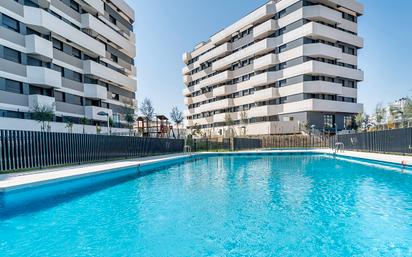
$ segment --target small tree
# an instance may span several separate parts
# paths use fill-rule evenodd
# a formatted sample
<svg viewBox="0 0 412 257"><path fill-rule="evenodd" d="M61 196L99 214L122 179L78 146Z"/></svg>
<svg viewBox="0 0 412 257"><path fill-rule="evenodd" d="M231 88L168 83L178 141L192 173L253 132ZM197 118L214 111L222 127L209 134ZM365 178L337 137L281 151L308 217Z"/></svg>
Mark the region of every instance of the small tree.
<svg viewBox="0 0 412 257"><path fill-rule="evenodd" d="M180 132L179 128L180 124L184 121L184 116L182 111L180 111L176 106L174 107L173 107L171 112L170 115L170 116L172 120L176 125L177 129L178 138L180 138Z"/></svg>
<svg viewBox="0 0 412 257"><path fill-rule="evenodd" d="M406 121L409 128L410 121L412 120L412 100L409 98L408 97L405 105L403 109L404 109L403 112L404 118Z"/></svg>
<svg viewBox="0 0 412 257"><path fill-rule="evenodd" d="M384 118L385 113L385 109L383 108L382 103L378 103L375 109L375 114L377 125L380 125L382 122Z"/></svg>
<svg viewBox="0 0 412 257"><path fill-rule="evenodd" d="M80 120L81 123L83 127L83 134L85 134L85 126L88 125L89 121L86 117L82 117Z"/></svg>
<svg viewBox="0 0 412 257"><path fill-rule="evenodd" d="M200 125L196 123L191 129L191 135L194 137L198 136L202 136L202 131Z"/></svg>
<svg viewBox="0 0 412 257"><path fill-rule="evenodd" d="M54 109L54 105L41 105L37 104L32 108L33 118L33 119L40 123L41 125L41 130L42 132L49 131L50 129L50 122L52 121L55 114Z"/></svg>
<svg viewBox="0 0 412 257"><path fill-rule="evenodd" d="M366 118L364 113L360 113L355 116L355 123L358 130L362 130L363 129L365 124Z"/></svg>
<svg viewBox="0 0 412 257"><path fill-rule="evenodd" d="M235 123L234 122L230 114L228 112L225 116L225 123L228 128L230 138L232 135L233 137L233 127Z"/></svg>
<svg viewBox="0 0 412 257"><path fill-rule="evenodd" d="M247 125L249 121L248 119L248 115L246 111L242 111L240 114L240 122L242 126L243 132L244 137L246 134L246 125Z"/></svg>
<svg viewBox="0 0 412 257"><path fill-rule="evenodd" d="M97 135L101 134L101 127L97 125L96 126L96 133Z"/></svg>
<svg viewBox="0 0 412 257"><path fill-rule="evenodd" d="M125 101L124 103L123 110L124 120L127 122L129 130L129 134L132 135L133 130L133 126L136 121L135 114L136 107L133 101Z"/></svg>
<svg viewBox="0 0 412 257"><path fill-rule="evenodd" d="M112 134L112 129L114 126L114 121L112 117L109 117L108 119L109 125L109 129L108 133L111 134Z"/></svg>
<svg viewBox="0 0 412 257"><path fill-rule="evenodd" d="M147 126L146 126L148 134L149 132L149 123L154 117L154 113L155 111L151 100L147 98L145 98L142 102L140 107L140 111L145 118L146 120Z"/></svg>
<svg viewBox="0 0 412 257"><path fill-rule="evenodd" d="M67 128L69 133L73 133L73 128L74 124L70 119L66 124L66 128Z"/></svg>

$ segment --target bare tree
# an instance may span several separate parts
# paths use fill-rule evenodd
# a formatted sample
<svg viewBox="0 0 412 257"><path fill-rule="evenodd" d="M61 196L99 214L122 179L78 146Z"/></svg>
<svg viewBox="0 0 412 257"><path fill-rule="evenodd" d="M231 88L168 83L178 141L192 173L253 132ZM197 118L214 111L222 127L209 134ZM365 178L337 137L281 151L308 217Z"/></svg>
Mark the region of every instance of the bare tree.
<svg viewBox="0 0 412 257"><path fill-rule="evenodd" d="M242 126L243 132L244 137L246 134L246 125L247 125L249 121L248 119L248 115L246 111L242 111L240 114L240 122Z"/></svg>
<svg viewBox="0 0 412 257"><path fill-rule="evenodd" d="M153 121L155 109L154 108L151 100L147 98L145 98L142 102L140 106L140 111L145 118L146 120L147 126L147 130L149 134L149 123L152 119Z"/></svg>
<svg viewBox="0 0 412 257"><path fill-rule="evenodd" d="M176 125L177 129L177 133L179 139L180 137L180 132L179 128L180 124L184 121L184 116L182 111L180 111L176 106L174 107L173 107L171 112L170 115L170 116L172 120Z"/></svg>
<svg viewBox="0 0 412 257"><path fill-rule="evenodd" d="M36 104L32 109L33 117L33 119L40 123L41 125L41 131L44 132L50 130L50 122L52 121L55 114L54 109L54 105L40 105Z"/></svg>
<svg viewBox="0 0 412 257"><path fill-rule="evenodd" d="M363 130L365 126L366 120L365 114L364 113L360 113L355 116L355 122L358 130Z"/></svg>

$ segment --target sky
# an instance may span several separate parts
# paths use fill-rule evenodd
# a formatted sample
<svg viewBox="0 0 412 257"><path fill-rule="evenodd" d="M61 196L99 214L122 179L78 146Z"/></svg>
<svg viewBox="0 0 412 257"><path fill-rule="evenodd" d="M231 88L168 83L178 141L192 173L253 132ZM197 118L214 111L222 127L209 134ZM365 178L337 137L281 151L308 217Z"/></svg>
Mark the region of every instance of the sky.
<svg viewBox="0 0 412 257"><path fill-rule="evenodd" d="M184 110L182 91L184 87L181 71L184 66L182 59L182 54L193 49L195 45L202 41L208 40L210 36L231 24L268 1L266 0L125 0L135 9L136 15L135 28L137 47L137 54L136 61L138 72L138 101L140 102L145 98L151 99L155 107L156 113L168 115L173 106L177 106L180 110ZM359 19L359 35L365 39L365 47L360 51L359 60L359 68L365 72L365 80L359 86L359 95L358 102L365 104L365 113L372 113L379 102L386 104L395 100L412 94L412 83L409 77L412 73L412 0L393 0L389 2L385 0L357 0L365 5L365 15Z"/></svg>

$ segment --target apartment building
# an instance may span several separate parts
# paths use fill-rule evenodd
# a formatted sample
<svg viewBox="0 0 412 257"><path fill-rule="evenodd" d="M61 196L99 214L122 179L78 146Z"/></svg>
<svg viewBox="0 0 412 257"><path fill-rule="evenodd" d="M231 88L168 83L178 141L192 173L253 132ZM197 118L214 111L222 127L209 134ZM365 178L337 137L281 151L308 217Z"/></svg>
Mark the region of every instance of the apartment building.
<svg viewBox="0 0 412 257"><path fill-rule="evenodd" d="M189 129L199 125L207 135L222 135L231 125L237 134L260 135L299 133L302 128L314 126L318 129L333 130L349 129L352 125L354 116L363 110L363 105L358 103L357 89L359 82L363 80L363 72L358 69L358 52L363 46L363 39L358 36L358 17L363 14L364 6L353 0L278 0L268 2L263 6L252 12L233 24L210 37L208 41L198 44L193 51L183 54L183 60L186 65L182 70L185 87L183 91L187 108L186 114Z"/></svg>
<svg viewBox="0 0 412 257"><path fill-rule="evenodd" d="M113 118L115 125L120 130L126 126L122 113L134 103L137 86L134 60L136 53L133 25L135 17L134 10L122 0L1 0L0 5L0 128L38 130L40 126L33 119L33 106L53 106L55 114L51 131L67 131L64 124L70 121L79 125L85 116L90 126L88 130L91 134L97 125L105 129L108 115Z"/></svg>

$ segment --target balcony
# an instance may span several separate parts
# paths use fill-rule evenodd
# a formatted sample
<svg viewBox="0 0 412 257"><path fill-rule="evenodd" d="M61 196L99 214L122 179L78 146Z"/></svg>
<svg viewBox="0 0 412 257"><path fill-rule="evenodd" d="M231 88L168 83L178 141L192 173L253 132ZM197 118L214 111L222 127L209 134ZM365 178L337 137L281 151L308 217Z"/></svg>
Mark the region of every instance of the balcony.
<svg viewBox="0 0 412 257"><path fill-rule="evenodd" d="M202 112L211 111L216 110L229 108L234 106L234 103L232 98L228 98L226 99L220 100L205 104L204 104L199 107L198 107L196 111L201 113Z"/></svg>
<svg viewBox="0 0 412 257"><path fill-rule="evenodd" d="M53 49L52 42L36 35L32 34L33 35L26 35L25 38L25 44L27 49L27 53L31 55L34 55L43 61L45 61L50 62L53 58Z"/></svg>
<svg viewBox="0 0 412 257"><path fill-rule="evenodd" d="M334 101L319 99L308 99L302 101L284 104L282 113L290 113L306 111L328 112L347 113L359 113L363 112L363 105L358 103L354 103Z"/></svg>
<svg viewBox="0 0 412 257"><path fill-rule="evenodd" d="M213 95L214 97L225 96L230 94L235 93L237 88L236 85L225 85L223 86L218 87L214 89L213 90Z"/></svg>
<svg viewBox="0 0 412 257"><path fill-rule="evenodd" d="M186 75L184 76L183 77L183 81L185 85L188 85L191 81L192 83L192 76L190 75Z"/></svg>
<svg viewBox="0 0 412 257"><path fill-rule="evenodd" d="M211 124L214 122L214 118L211 116L209 117L207 117L196 119L193 120L194 124L202 125L206 125Z"/></svg>
<svg viewBox="0 0 412 257"><path fill-rule="evenodd" d="M266 37L273 33L274 31L278 29L277 23L275 20L271 19L257 26L253 29L253 35L256 41L257 40L258 40Z"/></svg>
<svg viewBox="0 0 412 257"><path fill-rule="evenodd" d="M190 75L190 70L188 66L185 66L182 70L182 75Z"/></svg>
<svg viewBox="0 0 412 257"><path fill-rule="evenodd" d="M45 86L55 88L61 88L62 84L61 73L44 67L31 66L27 66L27 75L28 83L41 86Z"/></svg>
<svg viewBox="0 0 412 257"><path fill-rule="evenodd" d="M50 6L50 4L51 0L32 0L33 3L37 4L42 8L49 8Z"/></svg>
<svg viewBox="0 0 412 257"><path fill-rule="evenodd" d="M104 4L102 0L82 0L89 6L82 6L82 8L88 9L90 8L94 10L94 12L96 12L100 14L104 14L105 12L104 8Z"/></svg>
<svg viewBox="0 0 412 257"><path fill-rule="evenodd" d="M233 33L235 33L250 25L264 21L271 18L276 12L276 4L272 3L268 3L261 7L227 28L217 33L211 37L211 42L214 44L219 44L231 37Z"/></svg>
<svg viewBox="0 0 412 257"><path fill-rule="evenodd" d="M202 63L211 59L218 58L226 55L232 51L232 47L231 43L226 43L222 45L199 57L199 62Z"/></svg>
<svg viewBox="0 0 412 257"><path fill-rule="evenodd" d="M199 84L195 85L195 90L198 90L204 87L205 87L221 83L225 82L232 79L233 78L232 73L232 71L225 71L220 73L219 73L200 82Z"/></svg>
<svg viewBox="0 0 412 257"><path fill-rule="evenodd" d="M124 52L129 56L133 58L136 56L136 49L133 43L118 33L114 31L114 29L110 27L101 21L90 14L86 13L81 15L81 26L83 29L87 29L91 30L93 36L95 37L101 35L120 47L120 49Z"/></svg>
<svg viewBox="0 0 412 257"><path fill-rule="evenodd" d="M182 59L185 64L189 63L188 62L191 58L191 57L190 53L187 52L182 55Z"/></svg>
<svg viewBox="0 0 412 257"><path fill-rule="evenodd" d="M185 97L184 100L184 104L187 105L193 104L193 98L191 97Z"/></svg>
<svg viewBox="0 0 412 257"><path fill-rule="evenodd" d="M83 62L83 65L84 73L87 74L93 75L110 81L119 85L130 91L135 92L137 89L137 84L136 80L133 79L103 65L90 60L88 60Z"/></svg>
<svg viewBox="0 0 412 257"><path fill-rule="evenodd" d="M250 46L236 52L213 63L212 66L213 71L223 70L228 68L232 65L231 64L235 62L251 56L263 54L272 51L275 47L274 40L276 39L272 38L269 38L262 40Z"/></svg>
<svg viewBox="0 0 412 257"><path fill-rule="evenodd" d="M256 58L253 64L255 70L259 71L260 70L264 70L269 68L278 63L279 63L279 60L278 55L274 54L270 53L272 54L268 54L257 59Z"/></svg>
<svg viewBox="0 0 412 257"><path fill-rule="evenodd" d="M280 97L279 90L278 88L266 88L266 89L255 91L254 96L255 103L256 102L258 102L265 101L273 99L278 98Z"/></svg>
<svg viewBox="0 0 412 257"><path fill-rule="evenodd" d="M105 87L95 84L84 84L84 91L85 97L92 99L108 100L107 99L107 90Z"/></svg>
<svg viewBox="0 0 412 257"><path fill-rule="evenodd" d="M190 96L194 91L194 87L187 87L183 89L182 92L184 96Z"/></svg>
<svg viewBox="0 0 412 257"><path fill-rule="evenodd" d="M187 109L183 111L185 117L192 116L194 113L195 115L195 113L194 109Z"/></svg>
<svg viewBox="0 0 412 257"><path fill-rule="evenodd" d="M24 6L24 12L25 22L29 27L33 27L41 32L46 34L52 32L73 42L74 42L80 46L89 50L101 56L105 56L106 52L104 44L103 44L79 30L70 25L47 12L39 8Z"/></svg>
<svg viewBox="0 0 412 257"><path fill-rule="evenodd" d="M103 112L108 113L110 117L113 115L112 110L110 109L100 107L92 106L85 106L85 115L87 119L92 120L103 121L107 121L107 116L103 116L97 114L100 112Z"/></svg>
<svg viewBox="0 0 412 257"><path fill-rule="evenodd" d="M52 106L55 112L56 108L55 103L55 99L56 98L42 95L29 95L28 97L30 110L31 109L32 109L36 106Z"/></svg>
<svg viewBox="0 0 412 257"><path fill-rule="evenodd" d="M237 113L222 113L218 114L215 114L214 117L214 122L224 122L226 121L226 117L230 117L233 120L238 120L239 118L238 119L239 114Z"/></svg>

